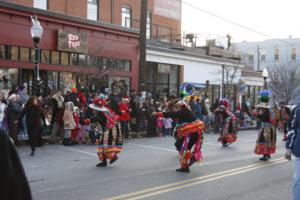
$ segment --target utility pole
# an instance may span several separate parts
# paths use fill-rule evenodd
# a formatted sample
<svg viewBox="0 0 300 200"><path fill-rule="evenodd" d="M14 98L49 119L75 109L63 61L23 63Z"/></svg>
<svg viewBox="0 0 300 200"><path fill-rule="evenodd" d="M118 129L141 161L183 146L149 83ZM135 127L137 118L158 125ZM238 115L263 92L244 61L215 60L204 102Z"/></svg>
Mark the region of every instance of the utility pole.
<svg viewBox="0 0 300 200"><path fill-rule="evenodd" d="M140 42L139 54L139 91L141 91L145 89L143 86L144 86L146 77L146 37L147 19L147 4L148 0L141 0L141 4L140 23L140 37L139 44Z"/></svg>
<svg viewBox="0 0 300 200"><path fill-rule="evenodd" d="M225 70L225 66L226 65L222 64L222 98L225 98L225 85L224 83L225 79L224 81Z"/></svg>
<svg viewBox="0 0 300 200"><path fill-rule="evenodd" d="M258 44L257 47L257 60L258 64L257 62L258 70L259 72L260 70L260 48Z"/></svg>

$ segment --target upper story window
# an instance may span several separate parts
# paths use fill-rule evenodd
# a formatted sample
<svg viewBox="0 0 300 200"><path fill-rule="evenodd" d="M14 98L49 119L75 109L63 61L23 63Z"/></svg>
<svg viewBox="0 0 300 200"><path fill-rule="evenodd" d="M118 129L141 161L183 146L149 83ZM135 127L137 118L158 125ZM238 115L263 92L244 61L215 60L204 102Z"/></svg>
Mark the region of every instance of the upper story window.
<svg viewBox="0 0 300 200"><path fill-rule="evenodd" d="M279 50L280 49L276 48L274 50L274 59L275 61L279 61Z"/></svg>
<svg viewBox="0 0 300 200"><path fill-rule="evenodd" d="M254 56L253 55L249 55L248 57L249 63L250 65L254 65Z"/></svg>
<svg viewBox="0 0 300 200"><path fill-rule="evenodd" d="M34 8L37 8L47 10L48 4L48 0L34 0L33 4Z"/></svg>
<svg viewBox="0 0 300 200"><path fill-rule="evenodd" d="M123 6L122 9L122 26L124 27L131 28L131 16L132 16L131 12L131 8L127 6Z"/></svg>
<svg viewBox="0 0 300 200"><path fill-rule="evenodd" d="M98 0L87 0L87 17L88 19L97 21L98 19Z"/></svg>
<svg viewBox="0 0 300 200"><path fill-rule="evenodd" d="M261 60L262 62L266 61L266 55L264 54L261 55Z"/></svg>
<svg viewBox="0 0 300 200"><path fill-rule="evenodd" d="M294 61L296 60L296 48L292 48L291 51L291 60Z"/></svg>
<svg viewBox="0 0 300 200"><path fill-rule="evenodd" d="M150 11L147 11L147 19L146 34L146 38L149 39L151 38L151 34L152 20L152 16Z"/></svg>

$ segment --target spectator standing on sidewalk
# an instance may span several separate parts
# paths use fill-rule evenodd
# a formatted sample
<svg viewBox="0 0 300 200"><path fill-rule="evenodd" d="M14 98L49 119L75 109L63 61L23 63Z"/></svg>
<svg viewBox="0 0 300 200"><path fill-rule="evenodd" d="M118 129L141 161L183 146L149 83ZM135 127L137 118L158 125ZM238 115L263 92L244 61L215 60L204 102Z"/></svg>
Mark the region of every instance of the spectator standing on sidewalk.
<svg viewBox="0 0 300 200"><path fill-rule="evenodd" d="M128 124L130 119L129 106L129 98L130 97L126 96L122 98L122 102L119 104L119 108L122 114L119 118L119 120L121 124L121 129L122 135L126 138L130 137L129 136L129 131Z"/></svg>
<svg viewBox="0 0 300 200"><path fill-rule="evenodd" d="M293 110L291 114L291 116L288 121L288 136L286 144L286 153L285 155L286 159L291 160L291 154L292 154L296 157L295 162L294 182L293 185L293 199L295 200L299 200L300 198L300 105L298 104Z"/></svg>
<svg viewBox="0 0 300 200"><path fill-rule="evenodd" d="M31 192L21 161L15 148L12 142L3 129L0 129L0 164L1 162L0 169L0 178L1 176L0 183L1 187L0 188L0 200L32 200Z"/></svg>
<svg viewBox="0 0 300 200"><path fill-rule="evenodd" d="M12 138L16 146L18 146L18 140L17 136L19 128L19 121L18 121L20 113L21 113L22 109L21 105L17 102L17 95L15 94L11 94L8 99L9 101L7 109L7 117L9 133L10 137Z"/></svg>
<svg viewBox="0 0 300 200"><path fill-rule="evenodd" d="M43 121L45 125L45 118L41 107L38 102L38 98L35 96L31 96L33 97L30 97L23 110L20 116L20 121L22 120L25 115L26 123L26 125L28 129L29 143L30 143L31 151L31 156L34 156L35 151L38 141L41 137L41 127L42 129L41 121Z"/></svg>

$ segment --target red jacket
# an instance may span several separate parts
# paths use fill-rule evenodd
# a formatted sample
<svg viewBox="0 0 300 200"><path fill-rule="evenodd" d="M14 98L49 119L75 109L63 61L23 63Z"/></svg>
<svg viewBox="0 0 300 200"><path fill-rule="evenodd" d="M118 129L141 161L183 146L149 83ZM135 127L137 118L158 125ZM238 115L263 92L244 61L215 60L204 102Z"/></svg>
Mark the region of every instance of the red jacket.
<svg viewBox="0 0 300 200"><path fill-rule="evenodd" d="M79 92L77 96L78 96L79 102L85 107L87 103L85 95L81 92Z"/></svg>
<svg viewBox="0 0 300 200"><path fill-rule="evenodd" d="M122 113L122 114L119 118L120 121L129 121L130 119L129 109L129 105L126 103L121 102L119 105L119 108Z"/></svg>

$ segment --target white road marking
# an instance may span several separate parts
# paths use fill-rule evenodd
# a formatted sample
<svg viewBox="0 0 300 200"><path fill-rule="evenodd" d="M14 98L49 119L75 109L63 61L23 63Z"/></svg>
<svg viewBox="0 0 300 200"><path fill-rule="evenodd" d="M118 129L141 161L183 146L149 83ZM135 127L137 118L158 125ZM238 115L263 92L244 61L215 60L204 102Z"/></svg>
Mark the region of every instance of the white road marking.
<svg viewBox="0 0 300 200"><path fill-rule="evenodd" d="M126 145L132 145L141 147L145 147L146 148L159 150L171 152L178 152L176 150L167 148L153 146L151 145L146 145L134 143L129 143Z"/></svg>
<svg viewBox="0 0 300 200"><path fill-rule="evenodd" d="M86 151L79 150L71 147L59 146L62 148L74 151L85 154L95 157L99 157L98 156L96 153L96 150L95 153L91 153Z"/></svg>

